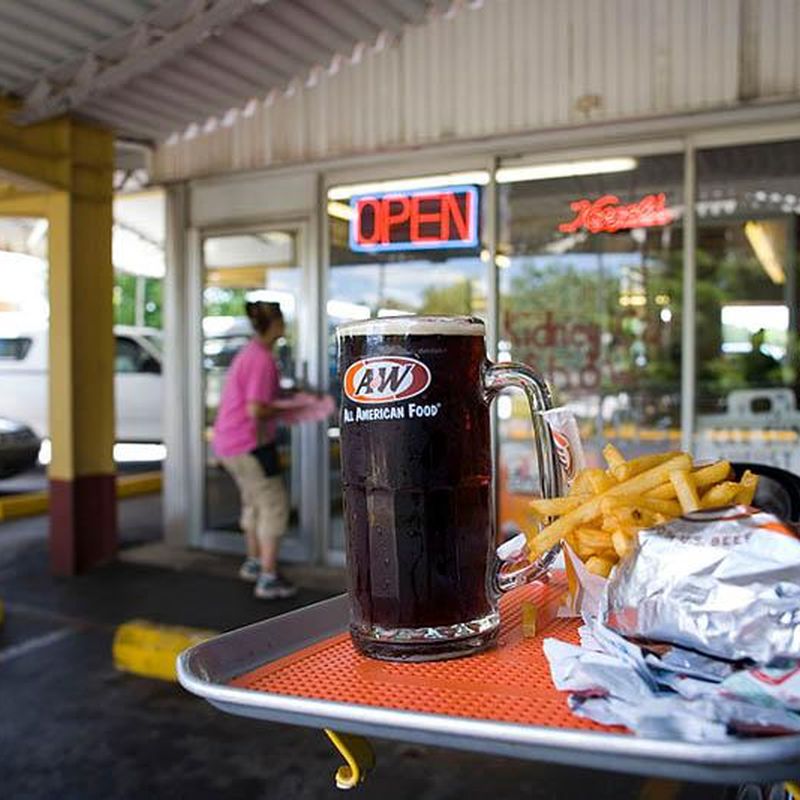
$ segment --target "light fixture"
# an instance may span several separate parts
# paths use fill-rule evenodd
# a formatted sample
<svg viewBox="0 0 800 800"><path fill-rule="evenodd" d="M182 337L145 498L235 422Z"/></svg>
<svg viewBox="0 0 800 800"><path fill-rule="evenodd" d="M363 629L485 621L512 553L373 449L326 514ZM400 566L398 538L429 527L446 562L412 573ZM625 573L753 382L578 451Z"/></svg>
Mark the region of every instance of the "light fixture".
<svg viewBox="0 0 800 800"><path fill-rule="evenodd" d="M525 181L545 180L577 176L622 172L634 170L638 165L637 159L630 157L620 157L603 159L563 162L547 164L499 167L496 173L496 179L498 183L509 183Z"/></svg>
<svg viewBox="0 0 800 800"><path fill-rule="evenodd" d="M498 268L505 269L509 268L511 265L511 260L509 256L504 254L497 254L495 258L495 263Z"/></svg>
<svg viewBox="0 0 800 800"><path fill-rule="evenodd" d="M328 191L328 200L348 200L353 196L374 193L384 193L393 191L404 192L409 190L464 185L486 185L489 181L489 174L485 169L466 172L449 173L356 184L349 184L332 187Z"/></svg>
<svg viewBox="0 0 800 800"><path fill-rule="evenodd" d="M348 222L355 217L355 212L352 207L341 201L329 200L327 206L327 212L329 216L344 220Z"/></svg>
<svg viewBox="0 0 800 800"><path fill-rule="evenodd" d="M782 286L786 280L786 274L776 246L778 233L785 232L781 225L781 231L776 230L774 226L769 226L765 222L748 221L744 227L745 235L763 269L772 282Z"/></svg>

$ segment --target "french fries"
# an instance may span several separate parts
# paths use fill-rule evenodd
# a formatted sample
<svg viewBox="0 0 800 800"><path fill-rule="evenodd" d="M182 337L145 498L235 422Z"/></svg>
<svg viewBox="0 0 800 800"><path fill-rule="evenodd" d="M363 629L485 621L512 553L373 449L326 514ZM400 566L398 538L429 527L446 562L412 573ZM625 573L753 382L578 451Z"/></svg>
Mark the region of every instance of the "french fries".
<svg viewBox="0 0 800 800"><path fill-rule="evenodd" d="M670 473L670 481L675 489L683 513L688 513L700 509L700 500L695 483L690 477L689 470L675 470Z"/></svg>
<svg viewBox="0 0 800 800"><path fill-rule="evenodd" d="M591 495L577 495L550 499L541 498L531 501L531 507L538 516L547 517L561 515L576 508L588 499Z"/></svg>
<svg viewBox="0 0 800 800"><path fill-rule="evenodd" d="M612 473L615 474L615 470L624 466L626 462L621 452L612 444L609 443L603 448L602 453Z"/></svg>
<svg viewBox="0 0 800 800"><path fill-rule="evenodd" d="M732 481L725 481L710 487L701 497L701 508L716 508L725 506L734 502L742 487L740 484Z"/></svg>
<svg viewBox="0 0 800 800"><path fill-rule="evenodd" d="M744 505L751 505L758 483L758 477L749 470L746 470L740 481L740 489L735 498L736 503Z"/></svg>
<svg viewBox="0 0 800 800"><path fill-rule="evenodd" d="M610 475L603 470L599 469L586 469L588 482L594 494L601 494L616 485L616 480Z"/></svg>
<svg viewBox="0 0 800 800"><path fill-rule="evenodd" d="M618 481L623 481L636 475L646 471L682 454L678 452L666 452L666 453L642 456L612 467L611 470Z"/></svg>
<svg viewBox="0 0 800 800"><path fill-rule="evenodd" d="M575 528L591 521L600 514L602 501L606 495L610 496L642 493L664 482L668 477L670 472L677 469L688 469L691 465L691 458L687 455L681 455L624 482L617 484L602 494L596 495L591 499L562 516L546 527L529 544L534 555L540 555L550 549Z"/></svg>
<svg viewBox="0 0 800 800"><path fill-rule="evenodd" d="M620 559L625 557L630 550L632 549L633 545L632 537L627 535L620 530L617 530L612 535L612 544L617 555Z"/></svg>
<svg viewBox="0 0 800 800"><path fill-rule="evenodd" d="M586 567L589 572L600 575L604 577L608 577L614 564L614 562L608 559L597 556L590 556L586 562Z"/></svg>
<svg viewBox="0 0 800 800"><path fill-rule="evenodd" d="M589 483L587 474L589 470L583 470L574 478L568 493L570 497L586 494L591 492L591 487Z"/></svg>
<svg viewBox="0 0 800 800"><path fill-rule="evenodd" d="M594 468L583 470L575 477L567 497L532 500L531 507L539 517L554 519L539 532L528 535L530 552L535 556L541 555L562 540L566 540L591 573L607 577L616 563L636 548L638 531L695 510L720 507L734 503L751 505L759 478L748 470L738 482L731 479L731 464L723 460L696 468L687 453L669 452L626 460L614 445L608 443L602 450L609 469Z"/></svg>
<svg viewBox="0 0 800 800"><path fill-rule="evenodd" d="M697 489L707 488L728 478L731 472L731 467L729 461L720 461L695 470L692 474L694 484ZM675 489L670 481L650 492L652 497L663 499L671 499L677 497Z"/></svg>

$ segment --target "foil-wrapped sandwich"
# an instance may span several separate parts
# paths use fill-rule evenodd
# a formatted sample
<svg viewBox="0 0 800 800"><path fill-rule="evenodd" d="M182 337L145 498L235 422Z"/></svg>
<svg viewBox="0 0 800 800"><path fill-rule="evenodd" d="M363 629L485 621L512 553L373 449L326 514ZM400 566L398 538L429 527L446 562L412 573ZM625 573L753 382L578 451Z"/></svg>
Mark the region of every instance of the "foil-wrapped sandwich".
<svg viewBox="0 0 800 800"><path fill-rule="evenodd" d="M639 532L636 550L618 564L607 585L603 605L607 626L626 636L673 643L727 660L750 659L764 666L784 658L800 659L800 540L794 530L770 514L743 505L724 508L698 511Z"/></svg>

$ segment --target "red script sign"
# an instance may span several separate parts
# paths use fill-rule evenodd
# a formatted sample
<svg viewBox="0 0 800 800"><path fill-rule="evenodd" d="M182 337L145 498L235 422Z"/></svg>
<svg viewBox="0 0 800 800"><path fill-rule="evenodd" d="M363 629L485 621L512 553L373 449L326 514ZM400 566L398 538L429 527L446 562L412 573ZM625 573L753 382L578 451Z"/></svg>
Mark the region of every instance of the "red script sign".
<svg viewBox="0 0 800 800"><path fill-rule="evenodd" d="M570 208L577 214L571 221L559 224L558 229L564 233L573 233L583 228L592 233L613 232L624 229L659 226L669 224L673 219L673 214L666 206L665 193L647 195L638 202L626 205L620 204L619 198L614 195L605 195L594 201L587 199L580 199L571 203Z"/></svg>

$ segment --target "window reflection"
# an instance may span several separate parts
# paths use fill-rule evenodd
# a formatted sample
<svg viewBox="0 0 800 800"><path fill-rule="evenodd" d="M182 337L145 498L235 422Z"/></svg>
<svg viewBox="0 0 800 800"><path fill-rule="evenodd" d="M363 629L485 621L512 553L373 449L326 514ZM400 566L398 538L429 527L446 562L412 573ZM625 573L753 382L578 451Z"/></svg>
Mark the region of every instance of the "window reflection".
<svg viewBox="0 0 800 800"><path fill-rule="evenodd" d="M600 450L606 441L613 441L628 457L678 446L680 413L680 342L682 271L682 159L681 155L627 159L624 170L500 184L499 272L501 325L500 357L526 362L544 374L554 390L557 403L567 405L577 416L590 464L601 464ZM508 530L533 525L527 502L539 487L530 446L530 420L521 394L500 405L500 524Z"/></svg>
<svg viewBox="0 0 800 800"><path fill-rule="evenodd" d="M797 240L800 205L800 146L796 141L705 150L698 153L697 314L697 432L694 448L700 455L761 462L800 471L797 343Z"/></svg>

